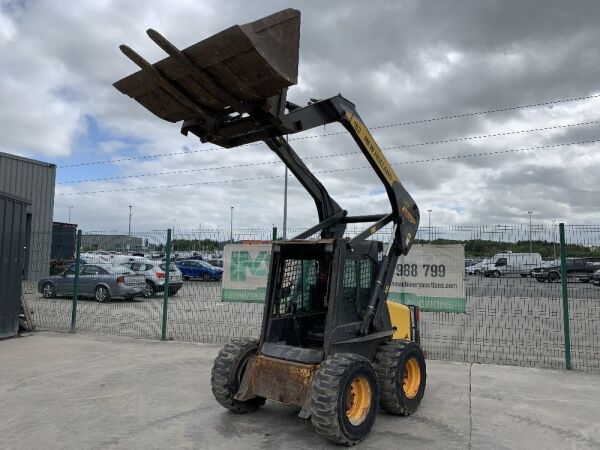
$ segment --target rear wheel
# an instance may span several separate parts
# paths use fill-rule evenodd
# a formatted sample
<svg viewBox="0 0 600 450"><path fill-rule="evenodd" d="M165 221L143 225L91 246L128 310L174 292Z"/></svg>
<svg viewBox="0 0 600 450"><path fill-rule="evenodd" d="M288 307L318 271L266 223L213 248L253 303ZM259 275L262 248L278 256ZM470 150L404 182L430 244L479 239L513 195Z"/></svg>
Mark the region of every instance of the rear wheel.
<svg viewBox="0 0 600 450"><path fill-rule="evenodd" d="M382 409L390 413L398 415L410 415L416 411L424 395L426 384L426 364L422 350L413 342L401 340L391 340L381 345L375 357L375 367L379 378L380 394L380 402Z"/></svg>
<svg viewBox="0 0 600 450"><path fill-rule="evenodd" d="M236 339L226 345L219 353L215 360L211 373L211 383L213 395L219 404L232 411L239 414L243 414L255 411L265 403L265 399L260 397L244 401L235 400L234 398L238 391L250 357L256 355L258 348L258 341L247 339Z"/></svg>
<svg viewBox="0 0 600 450"><path fill-rule="evenodd" d="M101 286L97 286L94 292L94 296L96 301L101 302L105 302L110 300L110 293L107 287L100 285Z"/></svg>
<svg viewBox="0 0 600 450"><path fill-rule="evenodd" d="M48 282L42 286L42 293L43 297L48 299L57 297L56 296L56 291L55 287L52 283Z"/></svg>
<svg viewBox="0 0 600 450"><path fill-rule="evenodd" d="M368 359L354 354L344 353L339 353L331 356L321 364L314 377L311 388L311 421L317 432L324 437L333 442L350 446L362 441L370 431L375 421L379 405L379 386L375 370Z"/></svg>
<svg viewBox="0 0 600 450"><path fill-rule="evenodd" d="M143 295L145 298L150 298L154 296L156 292L156 288L153 282L149 281L146 281L146 286L144 290Z"/></svg>

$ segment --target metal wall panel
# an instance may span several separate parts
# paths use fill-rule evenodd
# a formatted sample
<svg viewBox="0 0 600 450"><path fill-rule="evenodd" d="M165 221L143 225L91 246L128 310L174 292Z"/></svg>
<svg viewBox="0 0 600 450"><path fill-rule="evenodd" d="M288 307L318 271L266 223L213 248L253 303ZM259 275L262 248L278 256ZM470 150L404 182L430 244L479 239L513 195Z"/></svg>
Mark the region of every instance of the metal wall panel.
<svg viewBox="0 0 600 450"><path fill-rule="evenodd" d="M24 200L0 193L0 326L0 338L12 337L18 333L22 275L24 267L24 251L26 220L28 203Z"/></svg>
<svg viewBox="0 0 600 450"><path fill-rule="evenodd" d="M15 196L28 200L31 204L26 208L29 216L30 233L26 240L28 244L25 256L26 260L25 279L37 280L48 275L51 246L53 213L55 188L56 166L51 164L0 152L0 191Z"/></svg>

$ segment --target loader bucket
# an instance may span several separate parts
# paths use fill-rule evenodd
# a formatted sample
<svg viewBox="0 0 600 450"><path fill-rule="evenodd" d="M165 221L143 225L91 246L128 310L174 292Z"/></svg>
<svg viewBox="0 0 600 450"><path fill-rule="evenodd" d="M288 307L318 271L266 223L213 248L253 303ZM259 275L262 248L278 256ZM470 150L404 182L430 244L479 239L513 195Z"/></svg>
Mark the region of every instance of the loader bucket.
<svg viewBox="0 0 600 450"><path fill-rule="evenodd" d="M204 141L210 141L218 125L231 118L260 112L270 117L276 117L284 112L281 103L285 103L286 88L297 83L299 50L300 12L293 9L287 9L243 25L235 25L182 50L178 49L159 33L150 29L146 33L170 56L154 64L150 64L134 51L125 45L120 47L124 54L142 69L118 81L114 85L119 91L131 97L155 115L170 122L189 121L202 128L200 134Z"/></svg>

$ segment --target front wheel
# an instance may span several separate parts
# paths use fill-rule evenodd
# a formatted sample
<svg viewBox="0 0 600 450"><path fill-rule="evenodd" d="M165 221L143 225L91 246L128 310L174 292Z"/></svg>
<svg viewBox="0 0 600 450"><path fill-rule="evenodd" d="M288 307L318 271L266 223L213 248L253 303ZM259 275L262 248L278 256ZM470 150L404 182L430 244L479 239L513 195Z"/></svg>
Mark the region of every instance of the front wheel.
<svg viewBox="0 0 600 450"><path fill-rule="evenodd" d="M238 391L250 357L256 355L258 350L258 341L247 339L236 339L225 345L216 358L211 373L211 383L213 395L219 404L228 409L236 413L241 414L252 412L256 410L265 403L265 399L261 397L257 397L246 401L239 401L234 398Z"/></svg>
<svg viewBox="0 0 600 450"><path fill-rule="evenodd" d="M348 446L353 445L363 440L371 429L375 421L379 405L379 386L375 370L369 360L358 355L347 353L337 353L325 360L315 374L311 387L310 395L311 405L311 422L318 433L330 441Z"/></svg>
<svg viewBox="0 0 600 450"><path fill-rule="evenodd" d="M496 270L492 272L492 276L495 278L500 278L501 274L501 272L497 270Z"/></svg>
<svg viewBox="0 0 600 450"><path fill-rule="evenodd" d="M548 275L548 281L552 283L557 283L561 278L559 274L554 272L553 272Z"/></svg>
<svg viewBox="0 0 600 450"><path fill-rule="evenodd" d="M401 415L410 415L417 410L424 395L426 384L426 365L423 353L419 346L412 342L401 340L392 340L381 344L375 358L375 367L378 375L381 395L380 402L382 409L392 414Z"/></svg>

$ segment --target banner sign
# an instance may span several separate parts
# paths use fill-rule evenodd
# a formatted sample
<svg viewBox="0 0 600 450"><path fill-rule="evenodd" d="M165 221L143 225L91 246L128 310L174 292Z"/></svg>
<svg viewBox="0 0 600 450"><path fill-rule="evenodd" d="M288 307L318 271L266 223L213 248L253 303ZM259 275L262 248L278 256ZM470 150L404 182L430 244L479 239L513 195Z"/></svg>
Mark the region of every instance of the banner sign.
<svg viewBox="0 0 600 450"><path fill-rule="evenodd" d="M222 301L231 302L264 302L265 299L269 266L271 255L271 244L262 244L231 244L225 246L223 256L223 266L224 270L221 289Z"/></svg>
<svg viewBox="0 0 600 450"><path fill-rule="evenodd" d="M423 244L421 245L413 245L408 255L399 257L389 292L388 299L399 303L417 305L423 311L463 313L466 311L466 297L464 281L464 245L437 245Z"/></svg>
<svg viewBox="0 0 600 450"><path fill-rule="evenodd" d="M464 280L464 245L413 245L408 256L401 256L398 260L388 295L389 300L405 304L417 305L424 311L465 313L466 299ZM271 254L271 244L233 244L224 246L224 271L222 285L222 302L264 302Z"/></svg>

